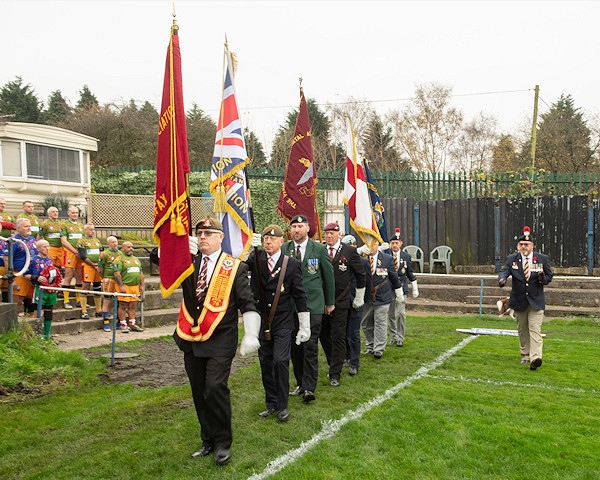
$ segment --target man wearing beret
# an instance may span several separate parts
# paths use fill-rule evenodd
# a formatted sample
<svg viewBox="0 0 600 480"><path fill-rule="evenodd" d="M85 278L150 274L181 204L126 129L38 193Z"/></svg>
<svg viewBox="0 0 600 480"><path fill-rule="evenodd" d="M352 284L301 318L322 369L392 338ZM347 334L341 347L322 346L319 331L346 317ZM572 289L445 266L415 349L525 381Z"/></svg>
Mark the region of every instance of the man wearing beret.
<svg viewBox="0 0 600 480"><path fill-rule="evenodd" d="M174 339L184 354L184 364L191 386L193 399L201 429L202 447L193 454L192 458L205 457L214 452L214 461L219 467L229 462L232 439L230 394L228 383L231 366L238 344L238 309L242 312L245 332L240 349L242 355L259 349L258 335L260 327L260 317L257 312L248 277L248 268L246 264L222 251L221 246L224 236L222 224L214 218L205 218L195 226L197 238L190 237L190 253L194 256L194 272L182 282L183 297Z"/></svg>
<svg viewBox="0 0 600 480"><path fill-rule="evenodd" d="M545 307L545 301L544 286L551 282L553 275L548 256L538 252L533 251L534 243L529 227L526 226L522 235L517 238L517 248L518 252L507 256L506 262L498 274L499 287L504 287L509 276L512 276L512 288L509 300L509 307L514 310L517 322L520 346L521 364L525 365L530 362L530 370L535 370L542 365L542 352L543 342L541 331Z"/></svg>
<svg viewBox="0 0 600 480"><path fill-rule="evenodd" d="M252 250L246 262L251 273L251 288L258 305L258 310L262 317L262 327L259 335L260 347L258 352L266 402L266 410L258 414L262 419L277 413L278 422L288 422L289 362L291 353L292 335L294 328L294 303L297 310L301 325L310 325L310 314L307 307L307 298L303 287L301 263L296 259L281 254L284 233L280 226L270 225L262 231L263 250ZM310 332L300 329L294 341L298 344L309 339ZM255 233L252 240L252 246L257 247L261 242Z"/></svg>
<svg viewBox="0 0 600 480"><path fill-rule="evenodd" d="M399 302L391 302L388 314L388 324L391 340L391 344L395 344L399 347L403 347L405 335L406 321L406 297L408 293L408 281L412 286L412 294L413 298L417 298L419 294L417 280L413 272L410 254L401 250L403 243L400 234L400 228L396 228L394 234L390 240L390 246L391 254L394 260L394 265L397 271L399 279L402 285L402 295Z"/></svg>
<svg viewBox="0 0 600 480"><path fill-rule="evenodd" d="M359 308L364 305L364 299L366 279L366 273L359 255L352 246L341 243L340 238L340 226L335 222L330 222L323 227L326 245L333 266L335 282L335 309L331 314L323 316L320 338L322 346L328 360L330 385L336 387L340 385L341 372L346 355L346 331L350 307ZM351 306L350 292L353 276L356 280L355 296Z"/></svg>
<svg viewBox="0 0 600 480"><path fill-rule="evenodd" d="M289 221L293 240L283 243L282 252L286 255L296 258L301 262L303 277L303 284L308 300L308 307L310 314L310 339L300 345L293 344L291 355L294 374L298 386L289 394L295 396L302 395L304 403L315 400L315 393L318 377L318 342L323 314L331 314L335 308L335 282L331 260L324 245L308 238L309 226L308 218L303 215L296 215ZM295 336L303 325L297 324L293 335Z"/></svg>
<svg viewBox="0 0 600 480"><path fill-rule="evenodd" d="M364 245L358 249L359 253L368 255L369 269L368 273L371 277L371 291L366 297L365 309L363 314L362 325L366 342L366 354L372 354L375 359L381 359L387 343L387 324L389 305L395 299L397 306L403 296L402 287L393 260L391 256L379 251L380 243L374 239L371 247Z"/></svg>

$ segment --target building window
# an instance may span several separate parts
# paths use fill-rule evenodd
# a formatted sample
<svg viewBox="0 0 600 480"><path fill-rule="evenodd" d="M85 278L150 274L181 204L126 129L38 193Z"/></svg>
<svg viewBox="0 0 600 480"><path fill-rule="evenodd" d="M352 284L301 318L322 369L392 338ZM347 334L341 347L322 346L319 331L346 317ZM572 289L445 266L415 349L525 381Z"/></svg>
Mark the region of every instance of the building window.
<svg viewBox="0 0 600 480"><path fill-rule="evenodd" d="M33 179L59 181L75 183L81 183L81 167L79 151L26 143L27 161L27 178Z"/></svg>
<svg viewBox="0 0 600 480"><path fill-rule="evenodd" d="M3 140L1 144L2 172L2 176L18 177L22 177L21 167L20 142L11 142Z"/></svg>

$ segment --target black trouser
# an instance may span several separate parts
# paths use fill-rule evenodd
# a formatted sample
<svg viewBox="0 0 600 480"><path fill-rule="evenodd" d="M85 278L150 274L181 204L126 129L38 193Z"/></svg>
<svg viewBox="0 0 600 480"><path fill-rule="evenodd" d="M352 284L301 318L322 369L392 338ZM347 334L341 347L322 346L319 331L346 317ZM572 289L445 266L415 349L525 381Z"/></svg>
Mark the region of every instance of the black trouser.
<svg viewBox="0 0 600 480"><path fill-rule="evenodd" d="M358 370L360 362L360 349L361 347L360 330L361 323L364 307L360 307L359 309L350 308L349 312L347 326L347 354L346 356L350 363L350 366Z"/></svg>
<svg viewBox="0 0 600 480"><path fill-rule="evenodd" d="M201 434L202 444L211 447L217 450L230 448L232 441L231 414L230 392L228 386L228 378L230 373L232 358L228 357L196 357L192 352L183 354L185 367L191 386L194 403L201 428Z"/></svg>
<svg viewBox="0 0 600 480"><path fill-rule="evenodd" d="M346 355L346 340L347 332L346 332L349 309L336 307L331 315L324 315L322 321L320 336L321 343L329 365L329 373L330 379L335 379L339 380Z"/></svg>
<svg viewBox="0 0 600 480"><path fill-rule="evenodd" d="M261 365L262 381L265 392L265 402L267 408L272 408L278 411L284 410L288 405L289 383L289 362L291 354L291 329L278 329L271 332L272 336L272 340L268 341L262 338L260 340L261 347L258 351L259 360Z"/></svg>
<svg viewBox="0 0 600 480"><path fill-rule="evenodd" d="M309 340L299 345L295 344L296 335L299 329L297 314L294 314L295 328L291 337L292 344L291 353L294 375L298 386L305 390L314 392L317 386L318 374L318 341L320 333L322 314L314 314L310 313L310 321L311 335Z"/></svg>

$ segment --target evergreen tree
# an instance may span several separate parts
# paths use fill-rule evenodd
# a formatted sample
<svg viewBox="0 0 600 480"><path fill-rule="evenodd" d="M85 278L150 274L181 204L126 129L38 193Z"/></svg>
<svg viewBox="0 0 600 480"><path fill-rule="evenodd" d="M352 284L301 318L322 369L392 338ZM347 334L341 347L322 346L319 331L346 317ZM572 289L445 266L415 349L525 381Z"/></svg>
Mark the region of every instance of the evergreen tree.
<svg viewBox="0 0 600 480"><path fill-rule="evenodd" d="M212 163L212 159L214 151L214 145L217 126L215 122L194 102L191 109L186 113L186 119L188 142L188 151L190 166L210 166Z"/></svg>
<svg viewBox="0 0 600 480"><path fill-rule="evenodd" d="M54 90L48 98L48 107L42 114L42 118L44 123L49 125L58 126L71 114L72 110L63 96L60 90Z"/></svg>
<svg viewBox="0 0 600 480"><path fill-rule="evenodd" d="M343 167L344 152L339 152L336 145L331 143L329 138L330 122L327 116L319 107L314 99L307 98L307 107L309 119L311 126L311 137L314 159L317 170L322 169L334 169ZM285 125L279 127L279 128L273 143L270 165L272 167L286 167L291 147L291 143L299 110L295 109L287 114Z"/></svg>
<svg viewBox="0 0 600 480"><path fill-rule="evenodd" d="M265 153L262 145L255 133L247 128L244 128L244 139L248 156L251 160L251 166L255 167L267 165L267 161Z"/></svg>
<svg viewBox="0 0 600 480"><path fill-rule="evenodd" d="M372 171L377 170L410 170L408 164L401 159L393 144L393 138L391 126L385 127L380 117L374 112L366 130L361 139L363 153L369 162L369 167Z"/></svg>
<svg viewBox="0 0 600 480"><path fill-rule="evenodd" d="M574 172L587 171L593 167L594 160L593 156L594 152L590 147L591 139L591 133L580 109L575 107L573 98L569 95L562 94L556 103L552 104L549 111L541 116L537 135L535 159L535 168L553 172ZM530 165L531 140L524 147L522 153L523 161L529 160Z"/></svg>
<svg viewBox="0 0 600 480"><path fill-rule="evenodd" d="M89 85L84 85L79 93L80 94L80 98L76 106L79 108L89 109L93 107L98 107L99 103L95 95L91 91L88 86Z"/></svg>
<svg viewBox="0 0 600 480"><path fill-rule="evenodd" d="M0 117L8 121L34 123L40 122L40 115L44 104L37 97L34 90L30 84L24 85L21 77L17 76L15 80L4 85L0 91Z"/></svg>

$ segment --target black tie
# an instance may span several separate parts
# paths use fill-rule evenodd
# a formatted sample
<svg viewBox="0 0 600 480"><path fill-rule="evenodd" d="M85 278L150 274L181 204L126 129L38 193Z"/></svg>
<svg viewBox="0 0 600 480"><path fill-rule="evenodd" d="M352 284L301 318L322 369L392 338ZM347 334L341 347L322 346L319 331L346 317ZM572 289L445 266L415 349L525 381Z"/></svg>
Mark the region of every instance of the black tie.
<svg viewBox="0 0 600 480"><path fill-rule="evenodd" d="M296 250L295 254L296 260L297 258L300 262L302 260L301 255L300 245L296 245Z"/></svg>

